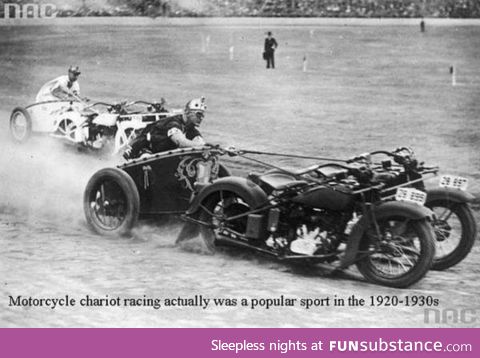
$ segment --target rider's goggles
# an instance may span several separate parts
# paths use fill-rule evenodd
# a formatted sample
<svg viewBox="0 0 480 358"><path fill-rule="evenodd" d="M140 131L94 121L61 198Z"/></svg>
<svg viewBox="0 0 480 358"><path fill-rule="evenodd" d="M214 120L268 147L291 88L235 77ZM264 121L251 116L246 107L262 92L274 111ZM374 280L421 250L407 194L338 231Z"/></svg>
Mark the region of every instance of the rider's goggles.
<svg viewBox="0 0 480 358"><path fill-rule="evenodd" d="M197 111L196 113L195 111L195 116L200 120L202 120L204 117L204 112L202 111Z"/></svg>

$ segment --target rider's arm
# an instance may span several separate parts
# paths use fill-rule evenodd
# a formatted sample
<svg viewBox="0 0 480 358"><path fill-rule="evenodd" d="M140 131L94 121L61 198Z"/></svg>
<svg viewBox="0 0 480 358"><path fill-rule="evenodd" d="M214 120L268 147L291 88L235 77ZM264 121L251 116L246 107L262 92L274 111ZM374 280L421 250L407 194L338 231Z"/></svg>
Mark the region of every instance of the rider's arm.
<svg viewBox="0 0 480 358"><path fill-rule="evenodd" d="M189 140L181 130L177 128L171 128L168 132L167 134L170 139L179 147L195 147L202 146L206 143L205 142L202 137L198 135L191 140Z"/></svg>
<svg viewBox="0 0 480 358"><path fill-rule="evenodd" d="M63 99L68 96L68 94L60 83L57 82L51 89L50 91L52 95L58 98Z"/></svg>
<svg viewBox="0 0 480 358"><path fill-rule="evenodd" d="M191 141L195 143L195 146L204 146L206 143L202 136L198 136L194 137Z"/></svg>
<svg viewBox="0 0 480 358"><path fill-rule="evenodd" d="M197 143L197 146L201 146L205 145L206 142L204 140L201 134L197 128L195 127L190 127L192 128L187 128L186 132L185 130L185 135L187 139Z"/></svg>
<svg viewBox="0 0 480 358"><path fill-rule="evenodd" d="M53 86L50 90L53 96L63 99L68 99L71 97L78 97L80 93L79 92L79 87L77 83L74 83L71 88L68 88L68 80L60 79Z"/></svg>

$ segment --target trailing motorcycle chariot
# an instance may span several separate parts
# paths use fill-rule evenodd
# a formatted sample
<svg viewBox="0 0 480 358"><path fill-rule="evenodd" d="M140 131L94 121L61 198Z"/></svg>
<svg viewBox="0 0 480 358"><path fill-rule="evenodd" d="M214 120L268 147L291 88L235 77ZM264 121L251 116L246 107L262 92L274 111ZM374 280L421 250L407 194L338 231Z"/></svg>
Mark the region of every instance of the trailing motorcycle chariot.
<svg viewBox="0 0 480 358"><path fill-rule="evenodd" d="M119 153L138 132L149 124L174 113L165 109L163 100L153 103L142 101L111 103L99 102L89 103L79 99L65 100L38 102L25 107L18 107L13 110L10 119L10 133L13 140L18 143L25 143L32 135L41 134L46 134L83 149L101 150L113 154Z"/></svg>
<svg viewBox="0 0 480 358"><path fill-rule="evenodd" d="M385 198L382 193L387 184L375 179L372 167L363 163L342 161L325 163L294 171L275 167L262 173L252 173L245 177L232 176L219 160L225 154L246 158L247 151L226 150L219 147L206 146L201 148L178 149L132 160L116 168L105 168L94 174L87 185L84 196L84 209L88 224L95 232L116 237L128 233L136 224L138 219L151 214L180 214L187 222L179 240L199 234L212 251L219 246L235 246L274 257L284 262L329 263L339 270L355 265L367 280L374 283L401 288L410 286L425 276L432 264L435 253L435 241L433 228L434 213L424 205L422 197L409 197Z"/></svg>

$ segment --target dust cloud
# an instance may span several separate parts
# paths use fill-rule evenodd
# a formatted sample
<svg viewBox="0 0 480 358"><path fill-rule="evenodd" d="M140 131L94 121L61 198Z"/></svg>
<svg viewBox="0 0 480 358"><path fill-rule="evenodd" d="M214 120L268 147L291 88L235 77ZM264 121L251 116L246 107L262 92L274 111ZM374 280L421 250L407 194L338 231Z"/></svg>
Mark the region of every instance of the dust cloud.
<svg viewBox="0 0 480 358"><path fill-rule="evenodd" d="M83 192L86 184L95 171L101 168L118 164L114 159L100 159L77 152L76 149L52 138L33 138L24 144L16 144L8 137L8 133L3 132L0 141L0 162L1 166L0 175L0 214L13 214L23 222L42 219L52 222L74 225L84 222L83 207Z"/></svg>
<svg viewBox="0 0 480 358"><path fill-rule="evenodd" d="M21 232L35 235L45 230L60 235L87 235L89 232L83 210L83 194L88 181L95 172L106 167L114 167L123 163L122 159L106 155L100 156L96 153L81 153L74 147L47 135L30 138L25 144L19 144L12 141L6 128L0 136L0 221L13 223ZM162 216L147 220L141 220L127 239L149 242L154 246L173 247L177 236L185 222L176 217ZM194 242L182 245L189 251L203 251L204 247L193 239Z"/></svg>

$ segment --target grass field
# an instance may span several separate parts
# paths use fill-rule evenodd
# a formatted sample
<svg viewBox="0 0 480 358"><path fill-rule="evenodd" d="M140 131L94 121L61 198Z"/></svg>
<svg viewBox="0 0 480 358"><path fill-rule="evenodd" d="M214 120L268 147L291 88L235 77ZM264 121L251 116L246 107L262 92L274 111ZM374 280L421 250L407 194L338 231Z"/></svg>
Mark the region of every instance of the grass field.
<svg viewBox="0 0 480 358"><path fill-rule="evenodd" d="M480 69L477 62L480 57L480 27L429 26L423 35L416 26L270 26L279 43L276 71L266 71L261 56L265 27L189 26L180 27L158 26L151 24L120 26L20 26L0 27L0 68L2 79L0 89L0 109L8 113L13 106L31 103L38 88L50 78L64 73L69 64L79 64L83 71L80 81L83 93L93 99L112 100L165 97L171 106L181 107L190 98L201 95L207 96L209 111L203 130L209 140L243 147L342 157L377 148L392 148L399 145L412 145L422 158L439 163L444 169L479 178L477 118L480 112ZM457 68L457 86L452 87L449 71L451 64ZM229 48L234 46L234 61L229 60ZM307 59L307 72L301 71L305 54ZM208 36L210 41L208 46L203 42Z"/></svg>
<svg viewBox="0 0 480 358"><path fill-rule="evenodd" d="M323 295L357 296L418 294L439 297L442 308L478 308L479 243L462 264L444 272L433 272L409 290L396 290L364 283L353 270L340 277L306 272L261 259L238 256L208 256L175 248L173 244L179 226L142 226L131 240L105 240L87 231L81 202L86 180L100 167L119 163L61 151L56 145L42 146L38 140L29 147L16 147L8 139L8 118L13 107L30 104L43 83L66 72L69 64L78 64L82 70L80 81L83 96L102 101L166 98L169 107L178 108L194 97L206 95L208 112L201 129L208 141L242 148L343 158L366 151L412 145L421 160L442 166L442 173L466 175L470 180L470 190L480 195L479 119L480 113L480 26L451 26L427 24L427 32L422 34L417 25L337 25L284 21L230 26L225 18L217 24L172 26L147 19L123 23L72 24L32 26L0 26L0 240L4 249L0 254L1 297L10 294L76 295L185 296L200 293L218 297L277 297L283 294L295 297L319 297ZM184 327L321 327L377 326L402 327L430 326L423 321L423 308L331 308L316 312L302 309L249 311L215 308L207 315L192 309L158 311L156 316L146 309L118 310L80 308L68 311L20 310L6 308L0 317L0 326L15 327L115 326ZM279 43L276 69L267 71L261 56L265 31L271 30ZM276 158L261 158L286 166L302 166L310 163ZM449 69L452 64L457 68L457 86L452 86ZM247 172L250 168L243 163L231 165L237 170ZM307 72L302 71L304 55L308 60ZM234 47L234 59L230 60L229 48Z"/></svg>

